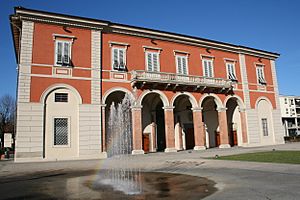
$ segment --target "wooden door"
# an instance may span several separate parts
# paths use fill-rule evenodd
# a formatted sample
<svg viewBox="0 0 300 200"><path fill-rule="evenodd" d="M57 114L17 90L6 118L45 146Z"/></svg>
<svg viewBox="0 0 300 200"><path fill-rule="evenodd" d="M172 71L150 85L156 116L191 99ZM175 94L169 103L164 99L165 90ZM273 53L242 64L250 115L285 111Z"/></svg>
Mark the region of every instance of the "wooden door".
<svg viewBox="0 0 300 200"><path fill-rule="evenodd" d="M149 151L149 134L143 134L143 149L145 153L148 153Z"/></svg>
<svg viewBox="0 0 300 200"><path fill-rule="evenodd" d="M186 131L185 135L186 145L186 149L193 149L195 145L194 136L194 129L192 128L187 128Z"/></svg>

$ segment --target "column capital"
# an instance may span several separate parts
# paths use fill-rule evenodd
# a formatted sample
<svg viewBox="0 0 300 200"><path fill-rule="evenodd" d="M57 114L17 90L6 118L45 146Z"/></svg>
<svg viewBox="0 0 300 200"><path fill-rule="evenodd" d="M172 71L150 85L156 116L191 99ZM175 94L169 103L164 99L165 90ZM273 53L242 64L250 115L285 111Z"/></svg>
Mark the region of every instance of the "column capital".
<svg viewBox="0 0 300 200"><path fill-rule="evenodd" d="M141 110L143 106L139 105L134 105L130 107L132 110Z"/></svg>
<svg viewBox="0 0 300 200"><path fill-rule="evenodd" d="M245 112L246 110L246 108L238 108L239 112Z"/></svg>
<svg viewBox="0 0 300 200"><path fill-rule="evenodd" d="M194 112L202 112L203 108L201 107L194 107L190 109Z"/></svg>
<svg viewBox="0 0 300 200"><path fill-rule="evenodd" d="M99 105L103 108L104 107L105 108L107 104L101 104Z"/></svg>
<svg viewBox="0 0 300 200"><path fill-rule="evenodd" d="M225 107L220 107L216 109L218 112L223 112L227 110L227 108Z"/></svg>
<svg viewBox="0 0 300 200"><path fill-rule="evenodd" d="M166 111L174 111L172 110L176 107L172 106L164 106L166 107L161 107Z"/></svg>

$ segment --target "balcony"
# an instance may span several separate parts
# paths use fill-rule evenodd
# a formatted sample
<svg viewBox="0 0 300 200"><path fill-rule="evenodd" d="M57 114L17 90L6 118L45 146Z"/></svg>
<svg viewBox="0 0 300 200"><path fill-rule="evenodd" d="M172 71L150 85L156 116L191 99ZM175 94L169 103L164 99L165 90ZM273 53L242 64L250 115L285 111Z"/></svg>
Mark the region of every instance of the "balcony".
<svg viewBox="0 0 300 200"><path fill-rule="evenodd" d="M132 71L131 82L132 86L142 89L160 89L177 91L178 90L186 91L203 92L226 93L230 93L233 87L233 83L231 80L219 78L211 78L198 76L184 75L172 73L154 72L150 72L142 70Z"/></svg>

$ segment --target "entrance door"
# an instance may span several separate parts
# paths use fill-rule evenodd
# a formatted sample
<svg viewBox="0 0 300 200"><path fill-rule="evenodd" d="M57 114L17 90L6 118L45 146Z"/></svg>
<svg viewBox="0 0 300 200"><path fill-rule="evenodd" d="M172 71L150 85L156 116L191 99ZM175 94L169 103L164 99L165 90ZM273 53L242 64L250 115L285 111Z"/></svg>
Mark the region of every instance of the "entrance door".
<svg viewBox="0 0 300 200"><path fill-rule="evenodd" d="M187 151L189 149L193 149L195 145L194 138L194 129L192 128L187 128L186 131L185 135L186 147Z"/></svg>
<svg viewBox="0 0 300 200"><path fill-rule="evenodd" d="M145 153L148 153L149 151L149 134L143 134L143 149Z"/></svg>
<svg viewBox="0 0 300 200"><path fill-rule="evenodd" d="M156 111L156 116L157 132L157 136L156 134L157 140L157 151L164 151L166 147L165 127L164 110L162 109L162 105L158 105Z"/></svg>

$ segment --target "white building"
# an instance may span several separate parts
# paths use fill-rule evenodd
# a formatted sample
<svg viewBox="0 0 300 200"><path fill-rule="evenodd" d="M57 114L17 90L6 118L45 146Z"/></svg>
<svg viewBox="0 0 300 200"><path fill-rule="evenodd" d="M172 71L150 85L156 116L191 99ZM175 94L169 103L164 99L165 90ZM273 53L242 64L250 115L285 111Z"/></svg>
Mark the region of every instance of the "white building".
<svg viewBox="0 0 300 200"><path fill-rule="evenodd" d="M281 110L282 120L285 130L285 136L295 136L300 134L300 96L287 96L281 95L280 98L280 104Z"/></svg>

